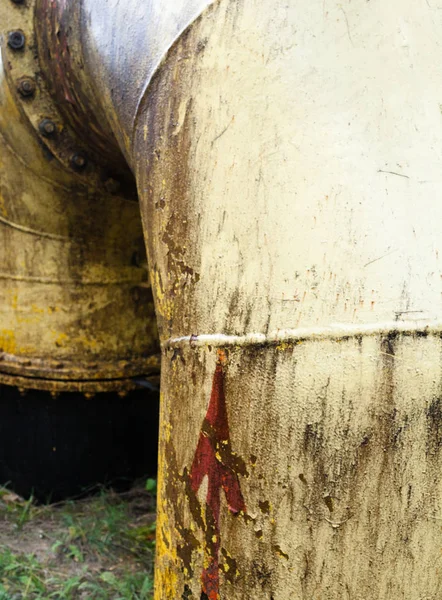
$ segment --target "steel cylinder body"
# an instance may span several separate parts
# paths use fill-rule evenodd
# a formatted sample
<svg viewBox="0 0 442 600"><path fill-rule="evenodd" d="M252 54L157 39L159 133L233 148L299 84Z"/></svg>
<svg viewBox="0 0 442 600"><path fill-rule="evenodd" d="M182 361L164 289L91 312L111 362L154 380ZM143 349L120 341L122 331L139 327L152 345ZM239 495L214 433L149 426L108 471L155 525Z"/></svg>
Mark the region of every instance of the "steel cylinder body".
<svg viewBox="0 0 442 600"><path fill-rule="evenodd" d="M328 3L216 2L176 42L154 77L140 107L135 142L136 169L147 233L149 261L163 346L161 450L156 600L191 598L217 600L306 598L437 599L440 595L441 502L440 451L441 328L440 173L442 71L437 61L442 23L437 7L421 2Z"/></svg>

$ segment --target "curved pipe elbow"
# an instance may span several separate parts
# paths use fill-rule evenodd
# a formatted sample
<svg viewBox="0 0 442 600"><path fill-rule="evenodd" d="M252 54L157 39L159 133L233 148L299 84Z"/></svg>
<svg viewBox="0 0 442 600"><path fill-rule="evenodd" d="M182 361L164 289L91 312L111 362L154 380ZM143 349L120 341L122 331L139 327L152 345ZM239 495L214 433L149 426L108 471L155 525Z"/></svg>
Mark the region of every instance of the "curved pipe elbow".
<svg viewBox="0 0 442 600"><path fill-rule="evenodd" d="M99 391L125 391L137 387L132 378L157 375L159 370L158 345L151 290L147 273L143 236L132 176L119 154L112 164L102 155L93 135L90 141L64 115L63 111L52 98L52 91L40 65L37 48L43 53L34 25L34 3L21 6L4 2L0 11L4 39L2 59L7 68L0 71L0 152L1 156L0 225L0 381L21 388L47 389L55 392L75 390L91 393ZM24 48L17 49L8 44L8 31L23 30Z"/></svg>
<svg viewBox="0 0 442 600"><path fill-rule="evenodd" d="M381 598L438 597L439 577L403 577L404 572L424 573L440 559L441 529L432 517L439 492L440 332L441 257L437 248L441 218L439 163L433 149L442 145L441 129L433 127L442 91L431 57L438 55L438 37L421 33L435 27L430 5L417 20L414 0L349 4L345 10L335 2L333 18L327 19L322 0L302 3L220 0L209 7L176 39L188 23L181 22L152 53L149 44L159 40L145 3L83 0L72 42L84 44L85 69L72 71L93 81L93 105L97 102L136 177L161 340L163 344L161 456L156 598L303 598L325 593L334 600L348 595ZM408 96L398 109L398 85ZM49 3L69 11L70 2ZM431 116L421 108L423 94ZM394 76L385 70L387 56ZM410 56L420 68L411 68Z"/></svg>

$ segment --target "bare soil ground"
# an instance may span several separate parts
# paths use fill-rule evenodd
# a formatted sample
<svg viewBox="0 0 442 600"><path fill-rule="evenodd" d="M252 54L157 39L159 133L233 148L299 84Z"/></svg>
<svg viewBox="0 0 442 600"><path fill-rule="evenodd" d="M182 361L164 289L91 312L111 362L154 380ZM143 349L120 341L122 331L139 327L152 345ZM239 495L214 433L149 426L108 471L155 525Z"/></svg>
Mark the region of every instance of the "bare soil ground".
<svg viewBox="0 0 442 600"><path fill-rule="evenodd" d="M5 488L0 488L0 600L42 599L139 600L150 600L152 596L155 541L154 495L141 487L136 487L127 493L117 494L111 490L101 490L99 494L85 499L68 501L48 506L37 505L31 500L25 500Z"/></svg>

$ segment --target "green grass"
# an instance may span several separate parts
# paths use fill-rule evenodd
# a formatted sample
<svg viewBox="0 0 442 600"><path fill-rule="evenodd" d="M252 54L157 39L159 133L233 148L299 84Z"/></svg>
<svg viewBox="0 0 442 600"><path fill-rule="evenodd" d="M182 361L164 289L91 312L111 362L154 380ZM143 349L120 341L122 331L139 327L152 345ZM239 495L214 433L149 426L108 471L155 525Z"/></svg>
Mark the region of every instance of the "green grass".
<svg viewBox="0 0 442 600"><path fill-rule="evenodd" d="M141 488L121 495L106 491L91 499L48 506L36 506L31 500L23 501L7 490L0 488L0 600L49 599L69 600L73 599L102 600L150 600L152 596L153 562L155 546L155 530L152 495Z"/></svg>

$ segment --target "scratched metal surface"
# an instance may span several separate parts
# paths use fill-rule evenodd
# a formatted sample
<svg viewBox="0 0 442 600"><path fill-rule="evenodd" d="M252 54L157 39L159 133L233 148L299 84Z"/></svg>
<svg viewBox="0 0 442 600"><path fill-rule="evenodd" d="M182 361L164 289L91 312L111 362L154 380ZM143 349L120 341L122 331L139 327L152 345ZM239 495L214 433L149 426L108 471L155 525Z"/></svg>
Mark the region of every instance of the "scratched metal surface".
<svg viewBox="0 0 442 600"><path fill-rule="evenodd" d="M217 350L212 348L169 350L163 362L163 412L160 448L160 494L159 498L156 597L169 600L182 597L238 600L251 596L265 600L366 598L395 599L439 598L440 592L440 549L442 542L440 523L442 517L440 360L441 336L399 336L367 336L337 340L309 340L299 344L228 349L222 372L226 413L216 392ZM209 448L201 460L200 443L203 436ZM217 420L213 422L214 401L218 401Z"/></svg>
<svg viewBox="0 0 442 600"><path fill-rule="evenodd" d="M437 599L440 595L441 502L440 453L441 326L440 175L442 65L431 58L441 51L442 14L437 4L406 1L355 3L321 2L231 2L222 0L205 11L173 47L152 80L138 112L134 152L158 320L163 347L161 472L156 599L195 598L209 600L318 598ZM213 426L212 388L219 350L224 350L225 405L227 418ZM201 459L201 436L211 444Z"/></svg>

